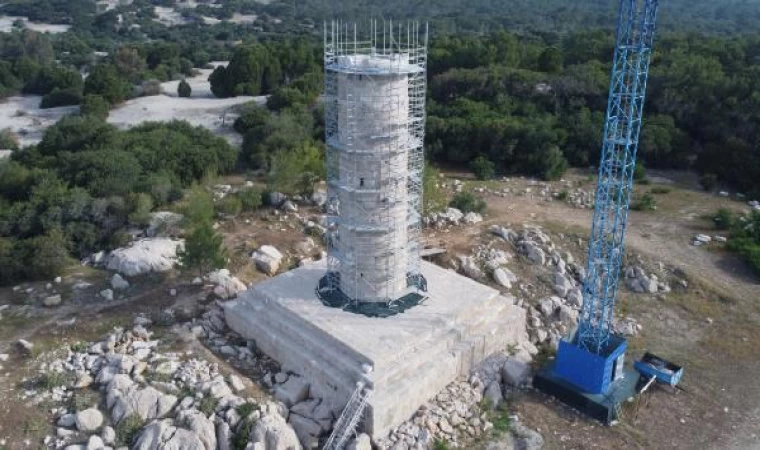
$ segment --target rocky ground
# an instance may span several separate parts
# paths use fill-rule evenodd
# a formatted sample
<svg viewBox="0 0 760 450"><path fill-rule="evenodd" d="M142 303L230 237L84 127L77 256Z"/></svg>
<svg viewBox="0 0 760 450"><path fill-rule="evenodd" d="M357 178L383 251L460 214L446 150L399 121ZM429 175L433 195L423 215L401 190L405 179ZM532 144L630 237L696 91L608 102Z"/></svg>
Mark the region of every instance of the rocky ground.
<svg viewBox="0 0 760 450"><path fill-rule="evenodd" d="M221 218L218 225L232 254L228 268L199 277L179 275L173 268L181 243L181 216L168 212L156 213L150 228L135 231L135 242L129 247L91 256L80 267L53 280L0 290L0 374L2 381L0 415L0 448L127 448L267 449L312 448L325 440L341 411L330 411L319 398L311 398L307 379L281 371L277 364L227 328L219 305L257 281L324 256L323 193L308 199L276 196L269 201L276 206L245 217ZM499 449L648 447L668 418L650 407L612 428L598 427L530 389L530 374L552 355L560 338L568 333L579 315L587 233L577 227L573 211L589 214L591 188L582 177L550 184L514 179L480 185L450 177L441 183L450 194L462 189L474 190L488 199L489 209L485 216L451 209L426 218L428 247L444 247L444 253L434 252L433 261L512 294L528 314L530 344L492 356L466 379L454 382L382 440L371 443L367 435L359 435L349 449L484 448ZM666 402L677 401L681 418L666 441L674 448L688 448L690 432L706 442L720 442L730 425L725 416L708 427L688 428L711 416L705 405L718 408L741 430L751 430L745 410L760 394L749 389L744 400L722 389L715 360L730 368L755 341L745 334L758 316L757 306L745 305L745 298L721 292L680 262L640 244L640 236L634 235L623 268L615 329L630 339L633 354L644 348L671 349L666 355L688 365L686 384L691 394L672 398L657 392L647 400L667 411ZM694 235L712 236L707 228L681 228L683 247L712 256L723 242L713 239L699 249L690 242ZM730 336L739 343L730 348L720 347L712 334L731 323L739 325ZM244 185L236 179L212 188L218 199ZM758 438L749 436L731 436L732 448L749 448ZM645 438L634 431L643 420L652 431ZM722 353L698 354L696 342ZM542 215L555 213L567 219L564 226ZM718 309L710 299L718 295L727 307ZM705 383L690 386L690 376L701 376ZM742 315L740 322L725 315Z"/></svg>

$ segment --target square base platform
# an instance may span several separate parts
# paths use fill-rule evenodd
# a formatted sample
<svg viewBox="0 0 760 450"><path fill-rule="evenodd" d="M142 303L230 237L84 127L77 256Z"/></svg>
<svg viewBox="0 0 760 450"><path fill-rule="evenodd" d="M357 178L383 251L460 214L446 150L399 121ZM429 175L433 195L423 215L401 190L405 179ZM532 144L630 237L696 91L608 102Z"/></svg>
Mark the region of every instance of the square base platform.
<svg viewBox="0 0 760 450"><path fill-rule="evenodd" d="M555 398L589 416L607 425L618 419L619 409L624 402L636 395L636 387L640 377L637 371L629 370L624 370L622 377L612 382L606 394L591 394L583 392L572 384L559 377L555 373L556 360L544 367L533 379L533 387Z"/></svg>
<svg viewBox="0 0 760 450"><path fill-rule="evenodd" d="M382 437L391 429L412 416L418 408L460 376L467 376L472 368L490 355L527 340L525 310L514 305L514 298L449 270L423 261L421 271L428 281L428 298L421 304L401 314L385 318L371 318L323 305L316 295L316 286L326 270L324 263L299 268L256 285L225 306L225 317L230 328L247 339L254 340L259 349L280 363L284 368L306 377L310 382L311 395L325 400L338 415L360 380L375 391L365 418L365 430L376 438Z"/></svg>

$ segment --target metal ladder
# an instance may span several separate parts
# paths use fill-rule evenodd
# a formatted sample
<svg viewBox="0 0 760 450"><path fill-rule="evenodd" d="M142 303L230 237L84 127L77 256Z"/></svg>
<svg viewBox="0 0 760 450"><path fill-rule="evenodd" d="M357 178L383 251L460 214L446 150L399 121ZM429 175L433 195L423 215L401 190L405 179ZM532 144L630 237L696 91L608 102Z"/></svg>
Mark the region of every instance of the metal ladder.
<svg viewBox="0 0 760 450"><path fill-rule="evenodd" d="M322 450L342 450L350 438L355 432L357 426L362 417L367 404L372 396L373 392L370 388L365 390L363 382L358 382L355 390L345 408L338 419L330 436L324 446Z"/></svg>

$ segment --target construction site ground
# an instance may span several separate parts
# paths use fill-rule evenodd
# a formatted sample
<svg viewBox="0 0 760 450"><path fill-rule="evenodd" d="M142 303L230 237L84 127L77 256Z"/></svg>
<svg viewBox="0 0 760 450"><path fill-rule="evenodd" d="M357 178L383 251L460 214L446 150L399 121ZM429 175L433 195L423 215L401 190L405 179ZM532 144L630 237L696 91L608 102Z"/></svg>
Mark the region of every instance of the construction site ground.
<svg viewBox="0 0 760 450"><path fill-rule="evenodd" d="M547 449L677 448L740 449L760 448L760 394L758 346L760 342L760 282L744 263L718 245L695 247L690 244L696 233L717 234L708 217L720 208L747 209L746 202L702 192L689 174L669 173L650 176L654 184L637 188L641 191L665 185L671 192L657 195L658 210L645 212L631 211L627 247L651 264L661 263L679 268L690 288L656 296L633 294L621 287L618 307L643 326L641 333L630 341L629 362L649 350L686 367L681 392L655 386L640 402L626 405L623 418L617 425L606 428L530 389L511 401L510 407L528 427L540 430ZM0 324L0 353L11 354L0 373L0 439L6 439L5 449L40 448L40 439L54 430L46 410L20 397L25 381L33 379L39 361L17 354L12 344L21 337L35 343L35 353L70 343L95 339L116 326L129 326L137 313L153 314L169 307L190 318L206 300L199 287L190 285L191 276L174 274L135 279L128 299L105 302L96 295L108 285L109 273L96 269L75 266L64 278L62 291L71 293L69 286L80 280L94 284L74 301L65 293L63 305L52 309L30 304L20 314L4 312ZM504 196L485 195L489 207L483 223L445 231L428 230L428 245L445 245L450 254L469 254L492 223L519 229L525 223L540 225L553 234L583 239L576 258L585 262L583 250L589 232L592 210L577 208L557 199L550 201L536 194L535 181L514 177L506 181L491 181L481 184L494 191L508 186L511 193ZM248 284L264 278L249 262L250 251L265 243L286 251L306 237L296 219L281 219L268 211L226 222L220 228L233 255L230 269ZM567 184L593 191L594 181L585 173L573 173L552 184L552 191L562 191ZM0 305L12 304L15 312L26 297L8 288L0 288ZM441 181L464 180L466 189L481 186L466 174L448 173ZM217 358L196 344L177 340L173 345ZM521 279L530 275L530 267L514 267ZM24 288L45 286L41 283L24 283ZM317 210L300 212L304 216L318 215ZM526 188L532 188L532 194L519 194ZM176 296L169 296L169 289L177 289Z"/></svg>

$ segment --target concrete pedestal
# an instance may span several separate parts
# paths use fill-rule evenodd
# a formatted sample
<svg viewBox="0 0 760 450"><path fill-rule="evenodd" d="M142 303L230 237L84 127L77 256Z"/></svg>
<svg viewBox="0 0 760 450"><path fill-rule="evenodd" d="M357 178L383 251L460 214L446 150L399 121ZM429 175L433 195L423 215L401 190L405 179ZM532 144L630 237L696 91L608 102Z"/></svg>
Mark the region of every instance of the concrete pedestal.
<svg viewBox="0 0 760 450"><path fill-rule="evenodd" d="M324 264L302 267L259 284L225 305L226 321L232 329L247 339L254 340L259 348L281 364L285 370L291 370L310 380L312 395L329 401L334 411L342 410L358 381L362 380L375 391L366 419L367 432L379 438L393 427L410 418L417 409L459 376L466 376L471 368L493 353L527 340L525 310L514 305L512 296L503 296L494 289L424 261L420 270L428 281L429 297L424 303L402 314L387 318L371 318L323 306L314 291L325 270Z"/></svg>

